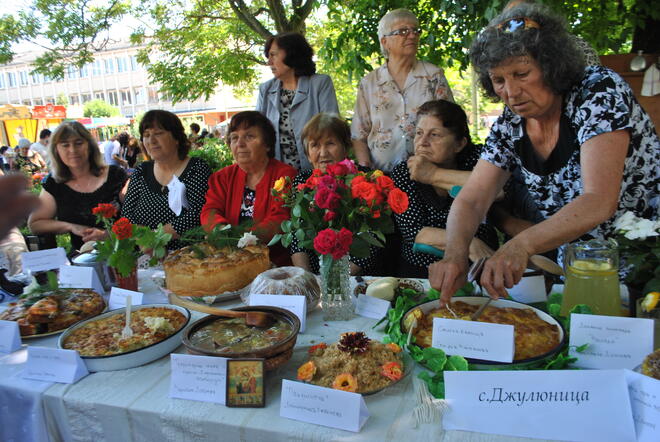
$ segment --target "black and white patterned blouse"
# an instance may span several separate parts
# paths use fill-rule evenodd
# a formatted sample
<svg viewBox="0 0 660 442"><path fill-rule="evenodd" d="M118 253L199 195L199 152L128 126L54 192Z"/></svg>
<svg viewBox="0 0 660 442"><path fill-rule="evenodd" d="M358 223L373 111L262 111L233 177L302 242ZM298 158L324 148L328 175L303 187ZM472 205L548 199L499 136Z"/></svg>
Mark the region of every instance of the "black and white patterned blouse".
<svg viewBox="0 0 660 442"><path fill-rule="evenodd" d="M203 160L196 158L191 158L188 164L178 179L186 186L186 196L190 208L184 208L178 217L170 208L168 202L168 186L163 186L156 180L153 170L154 165L153 161L144 162L137 166L131 177L121 215L128 218L132 223L147 226L153 229L160 223L164 225L170 223L176 232L180 234L200 225L200 215L205 199L211 169ZM166 247L170 250L184 246L180 241L172 240Z"/></svg>
<svg viewBox="0 0 660 442"><path fill-rule="evenodd" d="M243 196L243 200L241 205L239 218L240 222L241 222L253 219L254 213L254 207L256 199L256 191L245 185Z"/></svg>
<svg viewBox="0 0 660 442"><path fill-rule="evenodd" d="M637 216L653 220L658 220L660 204L660 141L651 120L635 98L629 86L618 74L601 66L590 66L585 69L584 78L570 90L564 98L563 115L575 137L576 148L561 167L552 169L546 174L542 175L527 169L519 153L525 137L525 121L507 107L492 128L483 151L481 158L507 171L513 171L518 168L544 219L550 217L583 192L580 161L580 146L595 135L620 130L627 130L630 134L630 144L625 163L619 202L615 215L586 234L583 239L596 238L603 239L613 235L613 221L627 211L631 211Z"/></svg>
<svg viewBox="0 0 660 442"><path fill-rule="evenodd" d="M301 163L298 155L297 146L292 124L290 119L291 115L291 106L296 93L296 90L289 90L282 88L280 98L280 116L279 123L280 143L282 155L281 159L284 163L288 164L297 169L301 169Z"/></svg>
<svg viewBox="0 0 660 442"><path fill-rule="evenodd" d="M402 248L402 255L411 266L426 267L441 258L425 253L415 253L412 249L417 234L424 227L446 228L447 218L454 199L450 196L443 197L437 194L432 186L412 180L406 162L402 162L393 169L391 177L396 186L408 194L409 206L407 210L401 214L394 214L394 220L403 237ZM465 148L459 155L457 159L457 170L471 171L479 159L480 147L472 145ZM480 224L475 236L483 241L493 249L497 249L498 243L496 232L492 226L485 224Z"/></svg>

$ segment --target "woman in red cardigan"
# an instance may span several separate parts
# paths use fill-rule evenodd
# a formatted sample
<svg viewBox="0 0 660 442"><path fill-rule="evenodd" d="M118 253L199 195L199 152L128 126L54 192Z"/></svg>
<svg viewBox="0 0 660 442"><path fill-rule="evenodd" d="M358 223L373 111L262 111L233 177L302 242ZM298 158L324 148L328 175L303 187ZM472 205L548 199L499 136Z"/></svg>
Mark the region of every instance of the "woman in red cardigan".
<svg viewBox="0 0 660 442"><path fill-rule="evenodd" d="M293 167L274 159L275 131L269 120L261 112L251 111L239 112L231 118L226 139L236 163L215 172L209 179L209 186L206 196L206 202L201 211L201 224L210 228L218 224L230 224L234 225L247 220L253 220L255 224L255 232L265 244L279 231L281 222L289 218L289 211L270 194L276 180L283 176L295 177L297 171ZM290 259L287 251L280 246L275 246L270 248L271 260L278 265L290 265Z"/></svg>

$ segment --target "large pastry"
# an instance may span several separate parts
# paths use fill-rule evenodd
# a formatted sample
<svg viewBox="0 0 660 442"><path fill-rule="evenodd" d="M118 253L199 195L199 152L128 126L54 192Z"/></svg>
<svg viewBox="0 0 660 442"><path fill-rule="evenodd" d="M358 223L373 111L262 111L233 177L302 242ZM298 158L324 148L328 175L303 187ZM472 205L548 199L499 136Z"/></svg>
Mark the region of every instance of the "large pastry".
<svg viewBox="0 0 660 442"><path fill-rule="evenodd" d="M307 311L310 311L317 307L320 299L321 290L315 275L299 267L290 266L268 269L256 277L250 287L249 292L241 296L243 301L249 305L249 295L254 294L281 295L301 295L306 297Z"/></svg>
<svg viewBox="0 0 660 442"><path fill-rule="evenodd" d="M201 243L182 248L170 254L164 261L164 267L167 289L180 296L192 296L196 297L213 295L240 290L252 282L255 277L270 267L269 250L265 245L254 245L241 248L230 246L216 248L207 243Z"/></svg>

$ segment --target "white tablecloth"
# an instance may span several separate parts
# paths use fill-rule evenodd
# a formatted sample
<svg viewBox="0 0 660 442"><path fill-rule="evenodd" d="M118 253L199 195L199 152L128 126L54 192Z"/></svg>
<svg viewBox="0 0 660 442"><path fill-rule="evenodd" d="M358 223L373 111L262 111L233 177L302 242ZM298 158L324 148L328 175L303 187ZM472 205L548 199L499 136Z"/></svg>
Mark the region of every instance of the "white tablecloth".
<svg viewBox="0 0 660 442"><path fill-rule="evenodd" d="M353 330L366 332L370 337L379 339L383 336L382 329L372 330L374 320L358 317L346 322L324 322L320 310L307 315L307 333L299 335L297 348L291 361L279 370L266 375L266 408L228 408L222 405L169 398L170 368L169 356L137 368L119 371L94 373L73 384L52 384L23 380L18 375L22 369L24 351L0 358L0 439L20 441L79 441L109 442L144 441L280 441L325 441L336 440L365 441L526 441L531 439L456 431L442 431L440 419L415 426L411 411L418 405L414 386L415 372L388 389L364 399L371 415L360 433L354 433L286 419L279 416L281 379L295 379L295 369L306 359L305 347L318 342L334 342L340 333ZM148 273L141 272L140 288L145 294L145 302L164 302L164 297L148 277ZM27 342L31 345L56 346L56 337ZM226 306L233 306L236 302L228 302ZM195 319L204 315L194 313ZM21 407L14 407L17 399ZM176 352L184 352L181 346Z"/></svg>

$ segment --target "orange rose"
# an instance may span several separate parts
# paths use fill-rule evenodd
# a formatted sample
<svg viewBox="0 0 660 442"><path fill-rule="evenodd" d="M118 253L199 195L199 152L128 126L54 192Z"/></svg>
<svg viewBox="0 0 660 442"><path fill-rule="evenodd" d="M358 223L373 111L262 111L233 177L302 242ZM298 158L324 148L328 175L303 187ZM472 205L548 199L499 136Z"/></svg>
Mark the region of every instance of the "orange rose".
<svg viewBox="0 0 660 442"><path fill-rule="evenodd" d="M403 375L403 370L402 372L401 365L397 362L388 362L381 367L381 374L386 377L394 381L401 379Z"/></svg>
<svg viewBox="0 0 660 442"><path fill-rule="evenodd" d="M327 345L323 342L320 343L312 346L308 349L308 353L311 354L316 353L314 352L318 349L323 349L327 348Z"/></svg>
<svg viewBox="0 0 660 442"><path fill-rule="evenodd" d="M332 388L344 391L356 392L358 388L358 384L357 380L354 376L349 373L342 373L337 375L334 381L333 380Z"/></svg>
<svg viewBox="0 0 660 442"><path fill-rule="evenodd" d="M306 382L310 382L314 376L316 372L317 368L313 361L308 361L308 362L299 367L297 371L297 379Z"/></svg>
<svg viewBox="0 0 660 442"><path fill-rule="evenodd" d="M376 185L379 191L382 192L387 193L392 190L395 186L394 187L394 183L391 178L388 177L383 175L376 178Z"/></svg>
<svg viewBox="0 0 660 442"><path fill-rule="evenodd" d="M387 348L395 353L398 353L402 351L401 347L395 343L389 343L385 345Z"/></svg>
<svg viewBox="0 0 660 442"><path fill-rule="evenodd" d="M409 205L408 196L406 193L397 188L393 188L390 192L387 200L390 207L395 214L400 214L406 211Z"/></svg>

